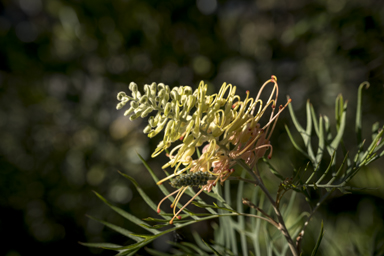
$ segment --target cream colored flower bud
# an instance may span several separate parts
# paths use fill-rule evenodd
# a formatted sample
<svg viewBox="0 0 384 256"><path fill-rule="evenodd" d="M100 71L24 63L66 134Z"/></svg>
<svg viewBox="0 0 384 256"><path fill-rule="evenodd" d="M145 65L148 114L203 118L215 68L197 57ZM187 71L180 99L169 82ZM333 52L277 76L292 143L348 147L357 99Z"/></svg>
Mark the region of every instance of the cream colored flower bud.
<svg viewBox="0 0 384 256"><path fill-rule="evenodd" d="M172 120L170 120L167 125L164 132L164 138L165 138L171 134L174 126L173 123L174 125L174 121Z"/></svg>
<svg viewBox="0 0 384 256"><path fill-rule="evenodd" d="M117 94L117 99L120 101L122 101L124 97L125 99L127 96L125 92L122 91Z"/></svg>
<svg viewBox="0 0 384 256"><path fill-rule="evenodd" d="M124 107L125 103L126 102L120 102L122 103L118 103L116 107L117 111L118 110Z"/></svg>
<svg viewBox="0 0 384 256"><path fill-rule="evenodd" d="M147 95L144 95L140 98L139 103L141 103L142 104L147 102L148 100L148 96Z"/></svg>
<svg viewBox="0 0 384 256"><path fill-rule="evenodd" d="M152 127L155 127L156 125L154 121L154 116L150 116L148 120L148 124Z"/></svg>
<svg viewBox="0 0 384 256"><path fill-rule="evenodd" d="M150 91L152 96L155 97L156 95L157 87L155 82L153 82L150 86Z"/></svg>
<svg viewBox="0 0 384 256"><path fill-rule="evenodd" d="M135 109L139 107L139 103L135 101L131 101L130 106L131 104L131 107Z"/></svg>
<svg viewBox="0 0 384 256"><path fill-rule="evenodd" d="M187 106L189 111L193 106L194 106L196 101L196 97L192 96L194 95L189 95L187 101Z"/></svg>
<svg viewBox="0 0 384 256"><path fill-rule="evenodd" d="M163 98L166 92L165 89L160 89L158 92L157 96L161 99Z"/></svg>
<svg viewBox="0 0 384 256"><path fill-rule="evenodd" d="M191 146L189 144L194 141L195 138L194 137L191 133L189 136L184 139L183 143L188 146Z"/></svg>
<svg viewBox="0 0 384 256"><path fill-rule="evenodd" d="M150 86L147 84L145 84L144 87L144 91L146 96L150 96Z"/></svg>
<svg viewBox="0 0 384 256"><path fill-rule="evenodd" d="M124 116L126 116L134 112L134 108L130 107L132 108L129 108L129 109L125 111Z"/></svg>
<svg viewBox="0 0 384 256"><path fill-rule="evenodd" d="M136 113L130 116L129 118L131 121L136 119L141 116L139 115L142 113L139 112L137 113Z"/></svg>
<svg viewBox="0 0 384 256"><path fill-rule="evenodd" d="M178 92L178 90L173 89L170 94L172 100L180 101L178 100L180 100L180 96Z"/></svg>
<svg viewBox="0 0 384 256"><path fill-rule="evenodd" d="M183 154L181 158L181 160L186 160L193 155L195 151L195 147L190 147L186 149Z"/></svg>
<svg viewBox="0 0 384 256"><path fill-rule="evenodd" d="M192 95L193 91L191 87L189 86L184 86L184 94L188 96L191 95Z"/></svg>
<svg viewBox="0 0 384 256"><path fill-rule="evenodd" d="M152 130L150 125L148 125L144 128L143 133L145 134L149 134L147 133L151 132L151 130Z"/></svg>
<svg viewBox="0 0 384 256"><path fill-rule="evenodd" d="M147 116L147 115L153 111L154 110L150 107L148 107L148 108L144 110L141 114L141 118L143 118Z"/></svg>
<svg viewBox="0 0 384 256"><path fill-rule="evenodd" d="M137 84L133 82L132 81L129 85L129 91L130 89L133 93L134 92L138 91Z"/></svg>
<svg viewBox="0 0 384 256"><path fill-rule="evenodd" d="M168 116L169 113L171 109L172 104L169 102L167 103L166 104L164 110L164 115Z"/></svg>

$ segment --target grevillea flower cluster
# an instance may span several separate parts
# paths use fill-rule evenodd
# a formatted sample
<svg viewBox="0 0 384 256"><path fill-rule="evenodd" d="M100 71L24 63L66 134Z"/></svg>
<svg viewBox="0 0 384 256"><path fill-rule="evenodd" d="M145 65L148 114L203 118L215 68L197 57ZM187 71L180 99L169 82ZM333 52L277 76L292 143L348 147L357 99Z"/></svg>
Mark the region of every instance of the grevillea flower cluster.
<svg viewBox="0 0 384 256"><path fill-rule="evenodd" d="M163 169L170 167L174 169L172 174L158 182L159 185L170 179L176 179L185 178L189 175L194 178L202 176L210 177L194 183L182 182L170 182L174 185L180 184L180 188L166 197L159 203L158 212L160 212L160 204L167 198L177 192L176 198L171 206L174 210L174 217L170 222L200 193L204 190L211 191L212 187L219 181L224 182L234 171L233 167L239 160L243 161L252 169L258 160L269 150L268 158L272 157L272 147L269 141L279 115L290 101L275 112L278 95L278 86L276 76L273 77L264 83L255 98L250 97L249 91L246 92L246 97L243 101L236 93L236 86L224 83L217 94L207 95L207 85L202 81L194 92L190 86L173 87L172 91L168 85L152 83L144 85L144 95L140 93L136 84L132 82L129 86L130 96L123 92L117 93L119 102L116 109L122 109L128 102L131 106L125 111L124 115L130 115L131 120L141 117L143 118L154 112L148 119L148 125L143 129L150 139L164 130L163 140L159 143L151 157L155 157L165 150L169 151L169 162L164 165ZM189 186L196 184L201 185L201 190L186 204L176 213L175 209L181 196ZM268 84L272 84L272 89L266 102L259 97ZM270 109L269 119L263 125L258 122L268 109ZM180 140L179 144L170 149L171 145ZM201 155L197 157L197 148L201 149Z"/></svg>

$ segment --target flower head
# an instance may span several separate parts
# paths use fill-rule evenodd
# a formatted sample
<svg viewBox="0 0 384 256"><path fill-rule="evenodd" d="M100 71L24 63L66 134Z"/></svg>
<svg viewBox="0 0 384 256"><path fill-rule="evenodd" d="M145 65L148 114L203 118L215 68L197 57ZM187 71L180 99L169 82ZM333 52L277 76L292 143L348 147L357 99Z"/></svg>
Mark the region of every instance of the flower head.
<svg viewBox="0 0 384 256"><path fill-rule="evenodd" d="M174 87L171 91L168 85L153 83L149 85L144 85L144 94L139 93L136 83L130 83L131 97L124 92L118 94L119 103L117 109L123 108L130 100L130 107L125 113L132 120L139 117L145 117L153 111L157 112L155 116L150 116L144 131L150 138L164 130L163 140L159 143L151 157L155 157L165 150L169 149L174 142L181 140L180 144L176 146L167 154L169 161L162 168L173 167L175 172L157 183L161 184L166 180L178 178L182 175L193 175L199 173L204 173L210 177L204 182L197 182L202 188L190 202L203 190L211 191L212 187L219 181L224 182L234 171L233 167L237 161L243 160L251 169L262 156L270 149L268 157L272 157L272 146L269 141L279 115L289 103L289 101L275 113L278 96L278 86L276 76L273 77L264 83L255 98L251 98L248 90L243 101L236 93L236 86L224 83L218 93L210 96L206 95L207 85L202 81L194 92L189 86ZM189 202L176 213L175 210L180 198L187 188L194 184L185 182L180 188L162 200L159 205L167 198L177 192L176 198L173 203L175 218ZM268 99L264 102L260 98L262 92L269 83L273 85ZM259 123L261 118L269 108L271 110L268 121L263 125ZM197 148L202 148L200 157L195 157Z"/></svg>

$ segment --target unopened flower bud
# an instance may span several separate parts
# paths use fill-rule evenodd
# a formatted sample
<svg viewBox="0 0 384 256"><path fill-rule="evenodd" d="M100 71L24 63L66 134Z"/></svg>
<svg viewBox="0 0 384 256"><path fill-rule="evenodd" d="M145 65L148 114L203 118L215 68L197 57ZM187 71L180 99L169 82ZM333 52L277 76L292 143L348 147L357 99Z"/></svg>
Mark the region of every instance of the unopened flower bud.
<svg viewBox="0 0 384 256"><path fill-rule="evenodd" d="M150 107L146 109L141 113L141 118L143 118L147 116L147 115L153 111L154 110Z"/></svg>
<svg viewBox="0 0 384 256"><path fill-rule="evenodd" d="M118 110L124 107L125 103L123 102L119 103L118 103L116 107L117 111Z"/></svg>
<svg viewBox="0 0 384 256"><path fill-rule="evenodd" d="M128 96L126 94L125 92L119 92L117 95L117 99L120 101L124 100L122 99Z"/></svg>
<svg viewBox="0 0 384 256"><path fill-rule="evenodd" d="M151 130L151 126L149 125L148 125L144 128L143 132L144 134L148 134Z"/></svg>
<svg viewBox="0 0 384 256"><path fill-rule="evenodd" d="M130 107L132 108L129 108L129 109L125 111L124 116L126 116L134 112L134 108Z"/></svg>
<svg viewBox="0 0 384 256"><path fill-rule="evenodd" d="M130 89L133 93L134 92L138 91L137 84L133 82L132 81L129 85L129 91Z"/></svg>
<svg viewBox="0 0 384 256"><path fill-rule="evenodd" d="M140 115L142 113L139 112L137 113L136 113L130 116L129 118L131 121L137 119Z"/></svg>
<svg viewBox="0 0 384 256"><path fill-rule="evenodd" d="M131 101L130 106L131 104L131 107L135 109L138 108L139 104L139 103L135 101Z"/></svg>

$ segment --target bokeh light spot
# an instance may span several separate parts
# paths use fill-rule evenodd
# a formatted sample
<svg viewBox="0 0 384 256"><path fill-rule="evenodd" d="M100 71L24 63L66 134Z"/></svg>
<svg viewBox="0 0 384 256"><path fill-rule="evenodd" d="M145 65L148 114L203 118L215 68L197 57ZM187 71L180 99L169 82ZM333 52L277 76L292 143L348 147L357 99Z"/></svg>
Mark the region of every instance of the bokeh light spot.
<svg viewBox="0 0 384 256"><path fill-rule="evenodd" d="M117 184L113 186L112 186L109 191L109 198L113 201L119 203L128 203L132 198L132 191L125 185L121 184Z"/></svg>
<svg viewBox="0 0 384 256"><path fill-rule="evenodd" d="M92 167L87 173L87 182L91 185L96 186L98 185L104 180L105 176L105 171L101 168L97 166L96 167Z"/></svg>
<svg viewBox="0 0 384 256"><path fill-rule="evenodd" d="M19 0L19 4L22 10L27 14L31 16L38 15L42 8L42 4L41 0Z"/></svg>
<svg viewBox="0 0 384 256"><path fill-rule="evenodd" d="M203 75L209 72L211 68L212 65L210 60L207 57L203 56L197 56L199 57L195 57L193 61L193 68L195 72L199 75Z"/></svg>
<svg viewBox="0 0 384 256"><path fill-rule="evenodd" d="M16 34L20 41L27 43L35 41L35 38L36 40L38 34L37 29L34 24L31 23L26 21L24 21L17 24L15 30Z"/></svg>
<svg viewBox="0 0 384 256"><path fill-rule="evenodd" d="M217 0L197 0L197 6L201 13L205 14L206 15L212 14L216 9L217 7Z"/></svg>

